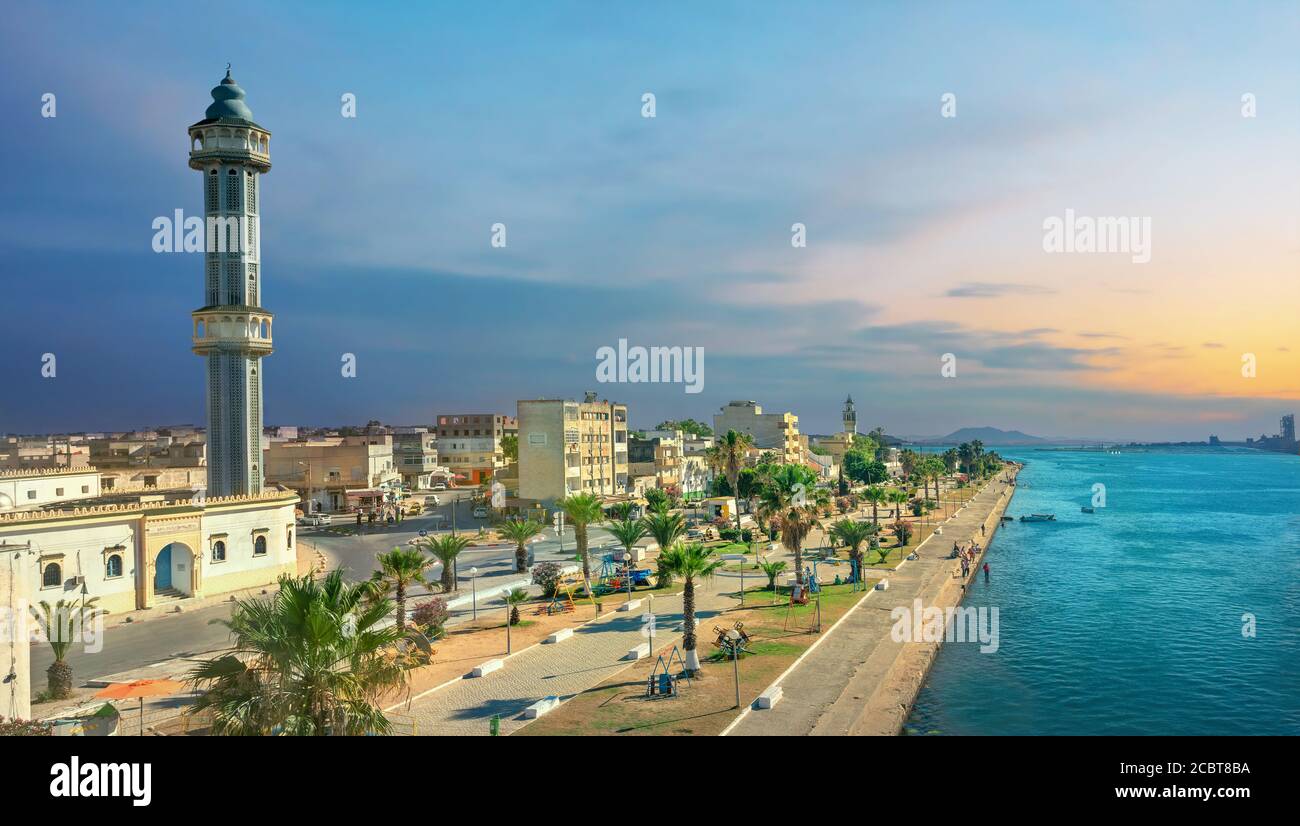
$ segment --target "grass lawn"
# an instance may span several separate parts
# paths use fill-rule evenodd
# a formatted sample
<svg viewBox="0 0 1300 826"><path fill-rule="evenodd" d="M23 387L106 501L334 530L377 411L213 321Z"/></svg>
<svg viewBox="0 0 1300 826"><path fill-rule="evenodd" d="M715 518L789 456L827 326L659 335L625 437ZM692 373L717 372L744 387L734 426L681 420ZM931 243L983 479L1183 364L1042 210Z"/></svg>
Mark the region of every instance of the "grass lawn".
<svg viewBox="0 0 1300 826"><path fill-rule="evenodd" d="M819 637L814 631L817 613L817 604L789 607L787 589L781 588L775 605L770 604L771 591L747 591L748 606L706 619L700 629L699 648L702 669L699 678L679 682L679 697L650 699L645 697L646 682L656 664L656 657L640 661L593 688L568 700L558 709L515 732L521 735L604 735L627 734L673 735L718 735L741 711L735 707L735 687L732 662L721 655L713 644L715 627L729 629L739 620L752 640L739 661L741 704L749 704ZM823 586L821 604L822 628L827 629L869 591L852 592L850 586ZM673 648L669 644L654 653L667 655Z"/></svg>

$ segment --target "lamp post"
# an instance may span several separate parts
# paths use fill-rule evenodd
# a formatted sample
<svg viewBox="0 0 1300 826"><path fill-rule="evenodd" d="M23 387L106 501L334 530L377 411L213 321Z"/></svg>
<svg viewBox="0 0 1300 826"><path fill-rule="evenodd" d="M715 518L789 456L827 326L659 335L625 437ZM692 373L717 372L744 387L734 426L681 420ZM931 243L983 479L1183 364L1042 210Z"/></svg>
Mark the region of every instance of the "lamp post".
<svg viewBox="0 0 1300 826"><path fill-rule="evenodd" d="M507 639L507 656L512 652L510 614L513 607L510 602L509 597L512 590L508 587L503 590L505 600Z"/></svg>
<svg viewBox="0 0 1300 826"><path fill-rule="evenodd" d="M726 631L725 636L729 642L729 646L733 663L733 674L735 689L735 709L741 707L738 665L741 641L739 632L733 628Z"/></svg>
<svg viewBox="0 0 1300 826"><path fill-rule="evenodd" d="M471 567L469 573L471 578L472 592L472 618L475 622L477 619L476 582L478 571L477 567Z"/></svg>

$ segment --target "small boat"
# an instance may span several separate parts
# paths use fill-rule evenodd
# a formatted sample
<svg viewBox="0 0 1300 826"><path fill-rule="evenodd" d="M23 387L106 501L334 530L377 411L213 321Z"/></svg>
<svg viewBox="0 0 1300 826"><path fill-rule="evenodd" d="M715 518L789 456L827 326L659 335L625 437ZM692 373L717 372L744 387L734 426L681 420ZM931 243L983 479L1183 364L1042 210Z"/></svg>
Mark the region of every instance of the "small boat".
<svg viewBox="0 0 1300 826"><path fill-rule="evenodd" d="M1091 514L1095 513L1094 507L1088 506L1081 507L1081 512Z"/></svg>
<svg viewBox="0 0 1300 826"><path fill-rule="evenodd" d="M1054 514L1031 514L1020 516L1020 522L1042 522L1055 521L1056 518Z"/></svg>
<svg viewBox="0 0 1300 826"><path fill-rule="evenodd" d="M1003 515L1000 519L1001 522L1014 522L1014 517Z"/></svg>

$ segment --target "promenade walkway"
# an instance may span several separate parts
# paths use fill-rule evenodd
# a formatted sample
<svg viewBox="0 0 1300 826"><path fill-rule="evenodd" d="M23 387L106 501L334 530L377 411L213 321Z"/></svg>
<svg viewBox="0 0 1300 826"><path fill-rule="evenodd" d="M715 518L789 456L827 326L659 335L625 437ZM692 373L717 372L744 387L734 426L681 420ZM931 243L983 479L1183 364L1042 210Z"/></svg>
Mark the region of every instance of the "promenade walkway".
<svg viewBox="0 0 1300 826"><path fill-rule="evenodd" d="M646 641L643 616L649 600L643 601L641 607L628 613L615 613L619 599L606 599L604 616L575 630L572 638L553 644L540 644L505 659L503 668L479 678L466 678L426 693L387 710L397 724L410 724L417 735L488 735L491 716L501 715L500 733L506 736L528 722L521 717L526 707L547 696L558 696L565 700L590 689L633 663L623 658L629 650ZM673 594L654 598L656 654L680 639L682 622L680 594ZM734 599L721 594L715 584L696 585L697 623L736 603Z"/></svg>
<svg viewBox="0 0 1300 826"><path fill-rule="evenodd" d="M954 541L964 544L973 540L987 549L1012 490L1000 477L986 486L943 526L943 534L934 535L920 546L918 560L906 561L898 571L888 575L889 590L871 592L780 682L784 698L771 710L748 710L726 734L734 736L761 735L841 735L851 733L895 734L901 728L934 654L919 649L935 647L894 642L889 634L894 622L889 613L897 606L911 607L918 596L926 606L958 603L962 594L958 560L946 559ZM986 525L986 533L981 535L980 524Z"/></svg>

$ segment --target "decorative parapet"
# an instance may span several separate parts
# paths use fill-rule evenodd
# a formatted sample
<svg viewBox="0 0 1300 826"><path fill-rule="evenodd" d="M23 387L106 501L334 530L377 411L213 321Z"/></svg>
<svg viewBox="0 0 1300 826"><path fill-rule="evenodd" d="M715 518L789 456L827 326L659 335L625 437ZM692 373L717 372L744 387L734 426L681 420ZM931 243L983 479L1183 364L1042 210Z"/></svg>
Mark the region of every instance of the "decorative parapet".
<svg viewBox="0 0 1300 826"><path fill-rule="evenodd" d="M71 468L59 466L51 466L15 469L0 469L0 479L25 478L52 476L87 474L99 472L96 466L88 466L78 468Z"/></svg>
<svg viewBox="0 0 1300 826"><path fill-rule="evenodd" d="M291 500L296 502L299 498L298 494L280 489L265 490L258 494L179 499L151 502L112 503L52 510L35 510L0 513L0 526L21 522L141 513L148 511L181 508L203 509L215 505L228 505L281 500L287 502Z"/></svg>

